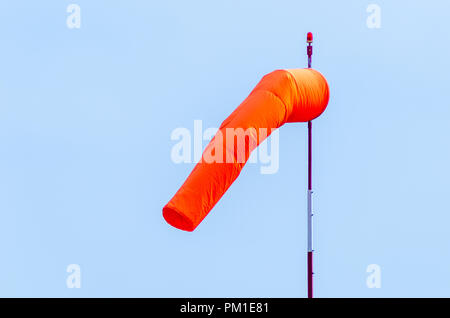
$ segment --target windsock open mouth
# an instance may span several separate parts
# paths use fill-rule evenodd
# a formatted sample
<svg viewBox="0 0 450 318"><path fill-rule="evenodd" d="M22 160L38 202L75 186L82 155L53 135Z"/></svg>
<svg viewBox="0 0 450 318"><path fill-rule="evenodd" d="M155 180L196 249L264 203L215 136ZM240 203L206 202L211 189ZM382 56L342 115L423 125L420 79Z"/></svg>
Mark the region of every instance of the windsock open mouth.
<svg viewBox="0 0 450 318"><path fill-rule="evenodd" d="M247 161L252 151L269 136L272 130L290 122L306 122L312 120L321 115L326 108L329 100L329 89L327 81L317 70L309 69L300 69L277 70L265 75L244 101L224 120L216 134L204 150L202 157L184 183L163 209L163 216L169 224L181 230L192 231L198 226L236 179ZM242 144L246 147L242 152L234 143L235 135L226 134L229 130L244 131Z"/></svg>

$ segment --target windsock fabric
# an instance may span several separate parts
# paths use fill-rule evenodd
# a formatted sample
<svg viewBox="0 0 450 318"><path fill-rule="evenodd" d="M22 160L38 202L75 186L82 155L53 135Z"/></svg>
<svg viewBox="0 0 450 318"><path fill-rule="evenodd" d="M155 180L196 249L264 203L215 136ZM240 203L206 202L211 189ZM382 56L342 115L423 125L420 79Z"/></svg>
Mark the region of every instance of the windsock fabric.
<svg viewBox="0 0 450 318"><path fill-rule="evenodd" d="M314 119L322 114L328 104L329 96L329 88L326 80L318 71L311 69L290 69L274 71L264 76L246 99L224 120L216 134L204 150L202 157L184 183L174 196L163 208L163 216L169 224L181 230L192 231L196 228L211 210L239 175L253 150L270 135L272 131L289 122L306 122Z"/></svg>

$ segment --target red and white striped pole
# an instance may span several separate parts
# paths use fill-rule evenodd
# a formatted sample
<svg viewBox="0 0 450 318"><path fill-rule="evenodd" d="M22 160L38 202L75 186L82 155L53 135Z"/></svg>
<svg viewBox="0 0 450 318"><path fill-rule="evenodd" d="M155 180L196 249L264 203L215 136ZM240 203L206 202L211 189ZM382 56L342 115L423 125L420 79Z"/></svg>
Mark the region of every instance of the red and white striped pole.
<svg viewBox="0 0 450 318"><path fill-rule="evenodd" d="M312 125L311 121L308 121L308 180L307 203L307 264L308 298L313 298L313 239L312 232L313 228L312 223L312 219L313 215L312 210L312 149ZM308 68L311 68L312 47L313 37L311 31L307 35L307 42Z"/></svg>

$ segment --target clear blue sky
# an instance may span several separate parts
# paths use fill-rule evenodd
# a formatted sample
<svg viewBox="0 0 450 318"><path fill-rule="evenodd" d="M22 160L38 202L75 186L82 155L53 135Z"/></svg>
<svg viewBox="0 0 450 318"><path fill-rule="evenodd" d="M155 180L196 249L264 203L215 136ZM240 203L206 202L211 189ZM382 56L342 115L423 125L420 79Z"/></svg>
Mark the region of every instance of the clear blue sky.
<svg viewBox="0 0 450 318"><path fill-rule="evenodd" d="M92 296L205 297L304 297L306 293L306 124L291 124L280 129L280 166L277 174L261 175L257 164L246 166L237 181L194 233L178 231L165 223L160 211L191 171L193 164L174 164L170 159L172 129L193 126L194 119L202 119L204 127L216 127L243 100L263 75L275 69L305 67L305 32L312 31L316 37L313 66L325 75L330 85L331 98L327 111L314 122L315 259L317 297L450 296L450 148L447 143L450 131L449 79L450 69L450 2L446 1L145 1L17 1L0 2L0 215L0 296L88 297ZM73 2L81 6L81 29L66 28L66 7ZM381 6L381 29L366 28L367 6L373 2ZM366 288L367 265L377 264L381 266L382 288ZM67 265L80 264L82 288L66 288Z"/></svg>

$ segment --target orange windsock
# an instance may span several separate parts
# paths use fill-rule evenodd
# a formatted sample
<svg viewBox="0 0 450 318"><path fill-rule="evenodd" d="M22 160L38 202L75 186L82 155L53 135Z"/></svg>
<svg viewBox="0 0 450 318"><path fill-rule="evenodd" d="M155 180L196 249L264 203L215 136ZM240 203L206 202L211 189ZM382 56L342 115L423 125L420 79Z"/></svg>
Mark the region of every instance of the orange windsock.
<svg viewBox="0 0 450 318"><path fill-rule="evenodd" d="M318 71L311 69L291 69L287 70L277 70L265 75L245 100L224 120L216 134L204 150L202 157L184 183L171 200L163 207L163 216L168 223L180 230L193 231L207 215L239 175L253 150L271 134L272 130L280 127L287 122L307 122L321 115L328 103L329 97L329 88L326 80Z"/></svg>

